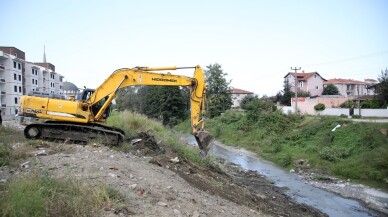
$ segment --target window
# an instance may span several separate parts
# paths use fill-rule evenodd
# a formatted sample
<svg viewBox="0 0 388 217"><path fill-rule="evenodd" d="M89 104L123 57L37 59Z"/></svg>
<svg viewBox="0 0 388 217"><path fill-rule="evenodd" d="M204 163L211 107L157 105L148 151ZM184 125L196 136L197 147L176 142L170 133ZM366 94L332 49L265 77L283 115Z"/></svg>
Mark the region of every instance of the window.
<svg viewBox="0 0 388 217"><path fill-rule="evenodd" d="M13 62L13 66L16 70L17 64L16 62Z"/></svg>
<svg viewBox="0 0 388 217"><path fill-rule="evenodd" d="M14 99L15 104L18 104L18 98L16 96Z"/></svg>
<svg viewBox="0 0 388 217"><path fill-rule="evenodd" d="M316 89L319 89L319 86L316 86Z"/></svg>
<svg viewBox="0 0 388 217"><path fill-rule="evenodd" d="M35 84L37 85L37 80L35 80Z"/></svg>
<svg viewBox="0 0 388 217"><path fill-rule="evenodd" d="M21 81L21 75L18 75L18 80Z"/></svg>
<svg viewBox="0 0 388 217"><path fill-rule="evenodd" d="M19 86L19 93L23 92L22 91L21 86Z"/></svg>
<svg viewBox="0 0 388 217"><path fill-rule="evenodd" d="M17 86L14 86L14 92L17 92Z"/></svg>
<svg viewBox="0 0 388 217"><path fill-rule="evenodd" d="M314 77L315 78L318 76L315 74Z"/></svg>
<svg viewBox="0 0 388 217"><path fill-rule="evenodd" d="M14 72L14 80L17 80L17 76Z"/></svg>
<svg viewBox="0 0 388 217"><path fill-rule="evenodd" d="M32 80L32 84L35 84L35 82L33 78Z"/></svg>
<svg viewBox="0 0 388 217"><path fill-rule="evenodd" d="M21 67L21 64L19 62L18 64L18 68L20 71Z"/></svg>

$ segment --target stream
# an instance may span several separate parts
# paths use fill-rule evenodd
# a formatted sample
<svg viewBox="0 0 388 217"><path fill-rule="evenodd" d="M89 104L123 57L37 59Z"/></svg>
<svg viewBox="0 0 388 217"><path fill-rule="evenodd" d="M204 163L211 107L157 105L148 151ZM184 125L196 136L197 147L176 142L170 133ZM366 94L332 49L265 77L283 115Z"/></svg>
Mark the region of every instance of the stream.
<svg viewBox="0 0 388 217"><path fill-rule="evenodd" d="M352 217L379 216L376 212L365 207L358 201L342 197L339 195L313 186L297 174L288 172L284 168L280 168L271 162L259 158L253 153L224 145L217 141L213 141L209 153L213 156L241 166L243 169L256 171L260 174L265 176L274 182L277 187L285 187L288 189L287 194L293 199L299 203L303 203L316 208L330 216L337 217L342 217L347 216ZM192 145L197 145L195 138L190 135L182 137L183 140Z"/></svg>

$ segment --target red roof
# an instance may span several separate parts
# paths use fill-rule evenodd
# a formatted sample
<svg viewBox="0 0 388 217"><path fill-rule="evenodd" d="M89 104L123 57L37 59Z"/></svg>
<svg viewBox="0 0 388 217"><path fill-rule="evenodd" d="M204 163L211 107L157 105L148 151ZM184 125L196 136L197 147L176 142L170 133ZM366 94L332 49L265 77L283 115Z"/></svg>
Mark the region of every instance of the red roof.
<svg viewBox="0 0 388 217"><path fill-rule="evenodd" d="M303 73L292 73L291 72L287 74L284 78L285 78L289 75L295 76L295 74L296 74L297 78L298 81L302 81L306 80L316 74L320 76L322 79L326 81L326 79L325 79L316 72Z"/></svg>
<svg viewBox="0 0 388 217"><path fill-rule="evenodd" d="M334 79L330 79L323 83L326 84L367 84L366 82L358 81L359 80L347 79L336 78Z"/></svg>
<svg viewBox="0 0 388 217"><path fill-rule="evenodd" d="M231 93L234 94L253 94L253 92L250 92L245 90L234 88L232 88Z"/></svg>

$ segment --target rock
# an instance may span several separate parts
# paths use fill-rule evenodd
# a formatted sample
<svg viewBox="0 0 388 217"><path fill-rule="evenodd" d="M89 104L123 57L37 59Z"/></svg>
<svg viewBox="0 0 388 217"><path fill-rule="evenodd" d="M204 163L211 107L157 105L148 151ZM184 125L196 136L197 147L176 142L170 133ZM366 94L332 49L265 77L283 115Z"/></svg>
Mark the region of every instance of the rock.
<svg viewBox="0 0 388 217"><path fill-rule="evenodd" d="M167 189L172 189L172 186L168 186Z"/></svg>
<svg viewBox="0 0 388 217"><path fill-rule="evenodd" d="M167 207L167 204L163 202L159 202L157 203L159 206L166 207Z"/></svg>
<svg viewBox="0 0 388 217"><path fill-rule="evenodd" d="M48 154L46 150L41 150L37 151L38 152L34 155L39 156L47 156Z"/></svg>
<svg viewBox="0 0 388 217"><path fill-rule="evenodd" d="M196 211L194 211L192 217L199 217L199 213Z"/></svg>
<svg viewBox="0 0 388 217"><path fill-rule="evenodd" d="M169 160L174 163L178 163L179 162L179 158L177 157L176 157L172 159Z"/></svg>
<svg viewBox="0 0 388 217"><path fill-rule="evenodd" d="M129 175L130 179L133 179L134 176L131 174Z"/></svg>
<svg viewBox="0 0 388 217"><path fill-rule="evenodd" d="M291 168L290 173L295 173L295 171L296 170L292 169Z"/></svg>
<svg viewBox="0 0 388 217"><path fill-rule="evenodd" d="M20 167L23 168L27 169L29 166L30 161L28 161L26 162L21 164Z"/></svg>
<svg viewBox="0 0 388 217"><path fill-rule="evenodd" d="M117 175L112 173L108 173L108 175L111 177L115 177L113 178L118 177Z"/></svg>
<svg viewBox="0 0 388 217"><path fill-rule="evenodd" d="M182 213L178 210L176 209L173 210L174 214L179 215Z"/></svg>
<svg viewBox="0 0 388 217"><path fill-rule="evenodd" d="M133 184L131 185L130 186L131 189L136 189L137 185L138 184Z"/></svg>

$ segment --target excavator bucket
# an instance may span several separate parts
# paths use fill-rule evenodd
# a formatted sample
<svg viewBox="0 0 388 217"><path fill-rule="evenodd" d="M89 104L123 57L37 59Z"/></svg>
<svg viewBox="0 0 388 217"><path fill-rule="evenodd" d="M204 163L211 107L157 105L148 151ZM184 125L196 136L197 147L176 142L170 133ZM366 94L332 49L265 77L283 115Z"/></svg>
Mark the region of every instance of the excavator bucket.
<svg viewBox="0 0 388 217"><path fill-rule="evenodd" d="M197 131L199 132L194 133L194 136L196 140L201 151L201 155L204 157L206 156L210 148L209 146L214 137L213 137L211 133L203 130Z"/></svg>

